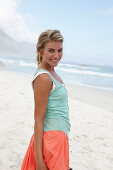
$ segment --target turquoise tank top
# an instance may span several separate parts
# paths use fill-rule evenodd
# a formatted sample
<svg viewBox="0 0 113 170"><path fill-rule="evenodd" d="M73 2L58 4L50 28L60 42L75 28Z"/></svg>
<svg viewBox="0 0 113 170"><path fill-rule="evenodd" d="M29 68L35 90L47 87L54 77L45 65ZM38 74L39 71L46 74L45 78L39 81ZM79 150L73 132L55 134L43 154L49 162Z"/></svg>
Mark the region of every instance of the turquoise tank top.
<svg viewBox="0 0 113 170"><path fill-rule="evenodd" d="M52 80L55 85L55 86L54 90L50 91L46 112L44 123L43 131L59 130L65 132L68 138L69 138L69 133L71 125L70 124L69 113L68 98L68 94L64 84L61 83L54 78L47 70L43 69L37 69L33 79L32 82L32 86L34 79L39 75L37 74L41 72L44 73L48 73L52 79Z"/></svg>

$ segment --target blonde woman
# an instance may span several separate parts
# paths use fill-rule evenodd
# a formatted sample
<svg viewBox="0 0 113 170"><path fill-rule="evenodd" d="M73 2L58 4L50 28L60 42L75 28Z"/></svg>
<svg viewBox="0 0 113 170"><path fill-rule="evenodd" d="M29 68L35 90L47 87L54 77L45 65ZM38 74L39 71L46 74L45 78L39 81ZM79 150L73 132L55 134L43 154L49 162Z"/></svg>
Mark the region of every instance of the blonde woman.
<svg viewBox="0 0 113 170"><path fill-rule="evenodd" d="M33 79L32 84L34 91L34 101L35 105L34 112L34 133L32 137L27 151L22 164L21 170L69 170L69 138L70 124L69 115L68 96L66 88L64 83L55 71L55 68L58 64L62 57L63 53L63 37L60 32L61 31L55 30L46 30L40 34L37 44L37 55L38 67L35 74Z"/></svg>

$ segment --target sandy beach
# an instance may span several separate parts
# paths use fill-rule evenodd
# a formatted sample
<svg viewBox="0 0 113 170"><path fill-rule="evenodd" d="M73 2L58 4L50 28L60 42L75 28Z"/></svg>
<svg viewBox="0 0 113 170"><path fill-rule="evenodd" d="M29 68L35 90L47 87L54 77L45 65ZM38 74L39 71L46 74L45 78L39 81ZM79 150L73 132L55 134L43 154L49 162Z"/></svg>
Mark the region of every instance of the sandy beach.
<svg viewBox="0 0 113 170"><path fill-rule="evenodd" d="M70 158L70 166L75 170L113 170L113 94L109 92L105 92L100 90L88 88L80 86L65 84L69 95L69 106L70 112L71 130L69 136ZM34 103L33 92L31 84L32 77L28 75L4 71L0 71L0 170L20 170L22 162L33 132L34 114Z"/></svg>

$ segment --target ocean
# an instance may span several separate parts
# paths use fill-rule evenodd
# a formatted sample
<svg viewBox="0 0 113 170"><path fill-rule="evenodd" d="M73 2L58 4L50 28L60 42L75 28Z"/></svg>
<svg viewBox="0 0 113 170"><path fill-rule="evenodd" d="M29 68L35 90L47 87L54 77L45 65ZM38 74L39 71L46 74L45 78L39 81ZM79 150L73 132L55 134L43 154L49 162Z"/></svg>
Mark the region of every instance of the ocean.
<svg viewBox="0 0 113 170"><path fill-rule="evenodd" d="M94 88L106 91L113 93L113 65L103 64L85 64L74 62L72 63L74 64L69 63L65 63L61 61L55 69L55 70L64 82L65 83L71 84L75 84L92 88ZM23 74L27 74L33 76L35 72L37 67L37 63L35 59L36 58L31 58L15 57L3 56L5 57L0 57L0 61L4 62L5 66L0 68L1 70L5 70L14 72L18 72Z"/></svg>

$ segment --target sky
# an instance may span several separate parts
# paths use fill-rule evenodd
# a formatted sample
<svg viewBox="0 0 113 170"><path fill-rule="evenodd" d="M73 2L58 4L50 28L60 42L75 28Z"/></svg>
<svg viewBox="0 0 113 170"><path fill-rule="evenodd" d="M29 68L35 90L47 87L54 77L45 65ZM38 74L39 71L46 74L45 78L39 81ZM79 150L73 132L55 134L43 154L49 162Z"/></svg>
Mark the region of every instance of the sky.
<svg viewBox="0 0 113 170"><path fill-rule="evenodd" d="M64 44L63 42L65 60L73 62L76 60L86 61L86 60L90 61L103 62L109 62L109 63L113 61L113 0L56 0L58 1L49 0L0 0L0 27L10 36L14 39L20 41L26 41L31 42L36 44L39 34L43 31L47 29L58 29L62 34L64 38Z"/></svg>

